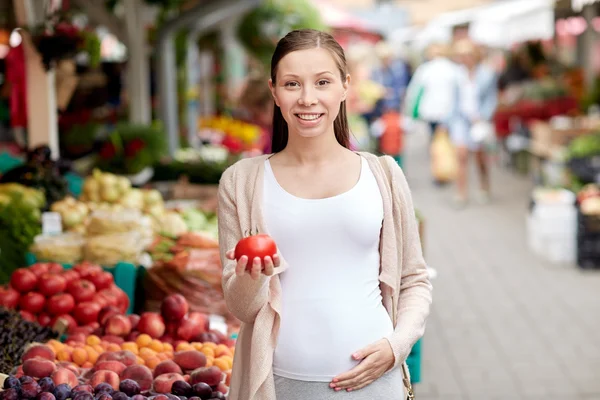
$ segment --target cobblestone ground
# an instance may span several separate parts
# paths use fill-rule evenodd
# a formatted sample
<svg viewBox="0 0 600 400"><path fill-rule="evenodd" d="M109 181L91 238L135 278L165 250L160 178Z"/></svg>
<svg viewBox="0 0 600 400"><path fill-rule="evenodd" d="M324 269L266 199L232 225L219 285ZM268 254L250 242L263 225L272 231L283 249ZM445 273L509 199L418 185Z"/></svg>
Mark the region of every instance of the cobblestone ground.
<svg viewBox="0 0 600 400"><path fill-rule="evenodd" d="M434 283L434 303L423 343L422 382L416 385L417 400L507 400L534 399L555 400L600 399L600 271L584 272L572 265L555 265L544 261L529 251L526 238L525 216L532 181L497 165L492 172L494 201L486 206L472 204L459 212L451 207L452 192L450 188L437 188L430 181L426 135L414 134L407 139L405 168L416 204L426 218L425 253L428 263L438 271Z"/></svg>

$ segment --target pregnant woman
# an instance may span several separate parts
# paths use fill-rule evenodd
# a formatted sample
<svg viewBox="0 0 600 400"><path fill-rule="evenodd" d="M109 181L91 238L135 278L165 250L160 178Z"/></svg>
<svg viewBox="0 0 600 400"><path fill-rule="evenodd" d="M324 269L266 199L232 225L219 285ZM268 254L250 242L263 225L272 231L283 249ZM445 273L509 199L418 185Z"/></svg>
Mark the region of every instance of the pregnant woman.
<svg viewBox="0 0 600 400"><path fill-rule="evenodd" d="M400 167L390 158L351 151L345 103L350 82L343 49L329 34L313 30L292 31L279 41L272 59L270 87L274 100L272 154L239 161L223 174L219 188L219 237L222 255L224 293L230 311L243 322L237 343L229 399L233 400L376 399L404 399L403 364L415 342L423 335L431 300L431 287L421 249L416 220L408 185ZM233 249L245 233L257 229L275 239L279 252L273 257L235 260Z"/></svg>

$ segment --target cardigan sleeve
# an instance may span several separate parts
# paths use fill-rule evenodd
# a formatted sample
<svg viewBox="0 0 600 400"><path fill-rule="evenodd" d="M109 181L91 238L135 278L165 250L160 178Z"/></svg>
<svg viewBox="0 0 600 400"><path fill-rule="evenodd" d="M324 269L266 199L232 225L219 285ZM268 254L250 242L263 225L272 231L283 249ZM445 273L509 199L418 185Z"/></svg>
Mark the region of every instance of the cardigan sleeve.
<svg viewBox="0 0 600 400"><path fill-rule="evenodd" d="M395 366L399 365L406 360L414 344L423 336L432 298L432 289L426 264L423 255L412 198L406 178L400 167L393 161L387 160L390 169L394 180L392 187L393 191L395 214L399 217L401 226L400 244L402 248L401 273L399 295L397 302L397 315L395 331L388 339L393 350L395 358Z"/></svg>
<svg viewBox="0 0 600 400"><path fill-rule="evenodd" d="M238 210L249 210L249 204L237 205L235 194L236 190L235 165L225 171L220 180L218 192L218 224L220 256L223 267L222 284L225 301L230 312L241 321L247 323L253 323L259 311L268 301L269 285L270 277L261 274L259 279L255 281L247 274L238 277L235 272L236 262L226 258L226 252L234 248L238 242L243 237Z"/></svg>

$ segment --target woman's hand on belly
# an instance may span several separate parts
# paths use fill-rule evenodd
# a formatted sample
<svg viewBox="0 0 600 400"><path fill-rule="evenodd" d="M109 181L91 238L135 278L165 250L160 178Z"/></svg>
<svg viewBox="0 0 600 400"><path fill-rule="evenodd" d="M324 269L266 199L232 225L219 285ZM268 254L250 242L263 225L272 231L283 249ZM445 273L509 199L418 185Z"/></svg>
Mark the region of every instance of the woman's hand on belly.
<svg viewBox="0 0 600 400"><path fill-rule="evenodd" d="M358 351L352 355L352 358L360 362L358 365L349 371L341 374L334 378L329 385L337 391L342 390L352 391L360 389L370 384L379 378L393 366L395 360L392 349L387 339L381 339L376 342Z"/></svg>

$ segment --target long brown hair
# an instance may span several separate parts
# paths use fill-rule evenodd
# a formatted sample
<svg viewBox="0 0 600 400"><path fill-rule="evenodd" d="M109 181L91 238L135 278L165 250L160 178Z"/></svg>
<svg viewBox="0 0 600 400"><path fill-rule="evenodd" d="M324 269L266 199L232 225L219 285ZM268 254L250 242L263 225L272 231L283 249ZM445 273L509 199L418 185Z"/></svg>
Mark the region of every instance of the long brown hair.
<svg viewBox="0 0 600 400"><path fill-rule="evenodd" d="M278 42L271 61L271 79L274 85L276 81L277 66L281 59L288 54L295 51L317 48L322 48L328 50L332 55L338 67L342 81L346 81L347 69L347 65L344 51L337 41L329 34L324 32L310 29L295 30L290 32ZM272 152L275 153L281 151L286 147L288 140L288 126L278 106L274 103L272 146ZM334 122L334 131L337 142L348 149L350 145L349 130L346 111L346 102L342 101L340 105L339 113Z"/></svg>

